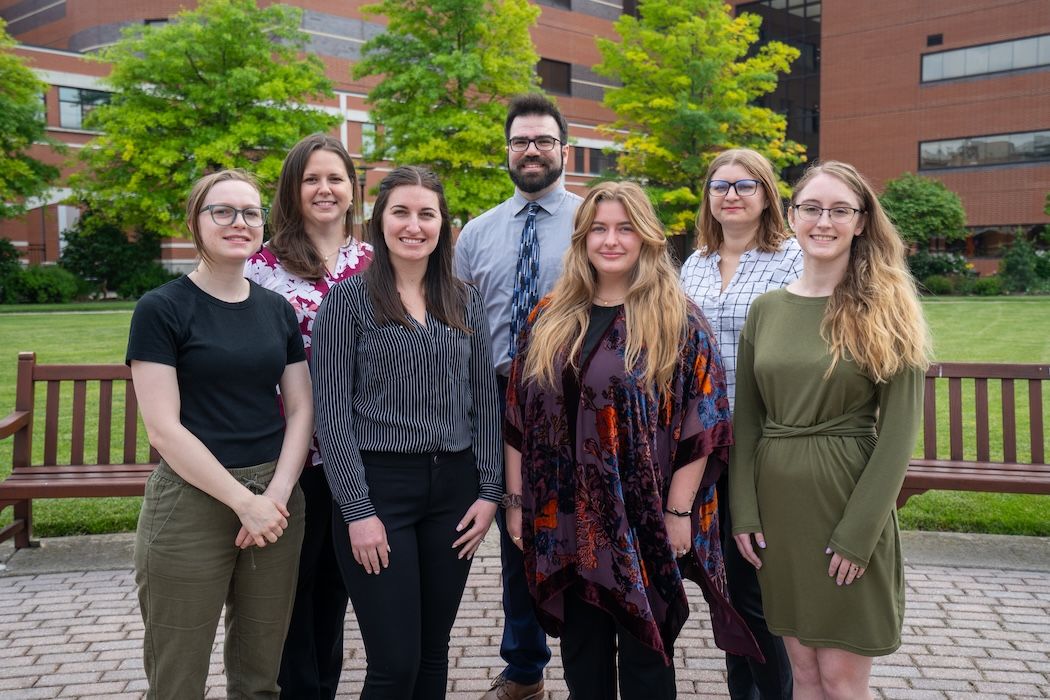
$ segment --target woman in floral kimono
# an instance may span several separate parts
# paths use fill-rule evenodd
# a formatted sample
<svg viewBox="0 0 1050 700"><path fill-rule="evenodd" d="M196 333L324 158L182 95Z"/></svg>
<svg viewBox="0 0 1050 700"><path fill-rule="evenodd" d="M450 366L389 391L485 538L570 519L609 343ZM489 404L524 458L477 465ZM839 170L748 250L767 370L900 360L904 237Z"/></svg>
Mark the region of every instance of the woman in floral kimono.
<svg viewBox="0 0 1050 700"><path fill-rule="evenodd" d="M758 655L752 637L726 598L714 484L724 467L732 432L722 364L706 320L680 289L661 226L644 192L634 182L604 183L592 190L578 209L563 274L551 294L537 306L521 336L508 390L506 426L508 533L524 549L527 578L542 626L560 639L566 682L575 700L616 698L617 679L622 698L675 698L673 645L689 613L683 578L698 582L709 604L717 645L735 653Z"/></svg>

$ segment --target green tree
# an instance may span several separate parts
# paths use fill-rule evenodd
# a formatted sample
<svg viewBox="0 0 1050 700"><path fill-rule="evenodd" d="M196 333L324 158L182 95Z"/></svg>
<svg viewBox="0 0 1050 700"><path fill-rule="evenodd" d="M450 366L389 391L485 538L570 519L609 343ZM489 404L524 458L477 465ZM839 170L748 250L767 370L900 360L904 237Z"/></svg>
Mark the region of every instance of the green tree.
<svg viewBox="0 0 1050 700"><path fill-rule="evenodd" d="M124 229L89 211L82 215L75 226L63 232L65 243L60 260L62 266L75 274L92 287L94 296L105 297L108 292L117 292L121 296L140 296L132 291L129 295L123 292L124 287L136 287L130 282L144 276L164 282L171 278L156 261L160 254L160 242L157 235L148 232L140 233L131 241Z"/></svg>
<svg viewBox="0 0 1050 700"><path fill-rule="evenodd" d="M966 238L966 213L959 196L937 180L906 173L901 177L888 181L880 198L880 202L904 239L921 247L926 247L931 239L941 237L948 241Z"/></svg>
<svg viewBox="0 0 1050 700"><path fill-rule="evenodd" d="M31 157L28 152L34 143L47 142L43 95L48 89L13 51L16 42L6 33L6 22L0 17L0 219L15 217L24 213L26 200L43 194L58 175L58 169Z"/></svg>
<svg viewBox="0 0 1050 700"><path fill-rule="evenodd" d="M301 10L277 4L260 9L254 0L202 0L196 10L179 12L169 24L127 28L121 41L100 53L98 60L113 64L107 82L113 93L111 102L92 111L87 125L102 132L81 154L85 170L73 179L75 197L122 227L132 227L169 235L189 235L182 224L184 199L191 184L202 175L222 168L243 167L253 172L267 187L276 181L285 152L307 133L330 130L340 119L308 106L308 100L333 94L319 58L301 55L307 36L300 31Z"/></svg>
<svg viewBox="0 0 1050 700"><path fill-rule="evenodd" d="M442 178L452 216L465 221L509 195L512 186L500 169L505 163L504 134L505 98L536 89L535 67L538 58L528 32L540 12L525 0L382 0L361 10L368 15L385 15L388 21L386 31L368 41L363 48L363 59L352 68L355 79L382 75L382 80L368 95L373 121L383 126L372 151L365 155L373 160L388 160L398 164L426 164Z"/></svg>
<svg viewBox="0 0 1050 700"><path fill-rule="evenodd" d="M775 89L779 75L787 72L800 51L780 42L770 42L754 51L762 18L746 12L732 18L724 0L641 0L638 18L623 14L614 25L620 41L597 39L603 60L594 70L621 83L621 87L606 90L604 104L618 115L605 129L622 148L618 163L621 174L644 181L672 232L690 231L701 196L700 188L708 165L720 150L743 146L765 154L778 169L804 161L804 147L786 138L786 117L753 103Z"/></svg>

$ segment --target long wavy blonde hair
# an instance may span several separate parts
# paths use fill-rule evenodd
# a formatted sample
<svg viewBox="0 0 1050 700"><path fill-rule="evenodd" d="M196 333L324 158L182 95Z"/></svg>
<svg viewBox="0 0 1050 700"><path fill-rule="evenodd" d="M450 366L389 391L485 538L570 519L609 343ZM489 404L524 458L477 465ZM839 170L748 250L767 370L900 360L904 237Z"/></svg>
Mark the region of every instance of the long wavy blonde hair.
<svg viewBox="0 0 1050 700"><path fill-rule="evenodd" d="M564 259L563 271L530 335L523 371L523 378L535 380L551 389L561 382L560 373L566 364L579 371L580 356L597 284L596 272L587 255L587 238L601 202L616 201L623 206L642 243L639 257L624 304L627 333L625 371L631 372L641 358L643 365L641 381L651 395L665 391L671 382L687 328L687 298L681 290L675 268L670 257L664 232L651 203L641 187L632 182L605 182L592 189L577 210L570 245Z"/></svg>
<svg viewBox="0 0 1050 700"><path fill-rule="evenodd" d="M860 235L853 238L847 272L830 297L821 328L821 335L828 344L832 360L827 377L842 357L847 357L875 382L885 382L905 368L927 368L931 352L930 334L920 305L914 280L906 264L906 249L898 232L885 213L871 185L852 165L835 161L828 161L810 166L795 186L792 198L793 205L807 185L821 173L841 180L858 198L864 222Z"/></svg>

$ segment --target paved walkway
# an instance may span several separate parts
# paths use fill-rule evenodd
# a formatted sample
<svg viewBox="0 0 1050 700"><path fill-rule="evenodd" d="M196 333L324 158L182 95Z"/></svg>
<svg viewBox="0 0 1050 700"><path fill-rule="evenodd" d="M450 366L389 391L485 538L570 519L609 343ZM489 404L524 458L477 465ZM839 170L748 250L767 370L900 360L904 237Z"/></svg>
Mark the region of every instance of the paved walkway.
<svg viewBox="0 0 1050 700"><path fill-rule="evenodd" d="M872 681L876 699L947 698L955 699L1050 698L1050 539L906 533L908 604L902 649L875 662ZM138 698L142 696L141 627L130 568L130 539L127 535L47 540L40 549L12 553L7 543L0 556L0 698ZM450 655L450 698L476 699L503 665L497 654L502 622L498 552L490 542L476 559L453 634ZM695 610L677 645L678 696L684 700L725 697L722 655L712 644L702 596L695 587L690 590ZM347 652L340 698L357 698L366 665L353 614L347 616ZM220 626L209 679L208 698L223 698ZM549 670L548 698L560 700L567 698L555 643L555 657Z"/></svg>

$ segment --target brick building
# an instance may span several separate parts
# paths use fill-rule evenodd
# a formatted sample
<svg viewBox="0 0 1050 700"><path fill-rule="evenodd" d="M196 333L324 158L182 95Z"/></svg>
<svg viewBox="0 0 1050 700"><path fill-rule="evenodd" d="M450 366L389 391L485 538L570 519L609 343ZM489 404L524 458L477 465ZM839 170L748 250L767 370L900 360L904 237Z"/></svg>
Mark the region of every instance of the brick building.
<svg viewBox="0 0 1050 700"><path fill-rule="evenodd" d="M764 16L762 39L778 39L795 45L803 52L790 74L764 103L788 115L789 137L808 145L810 156L851 161L878 185L907 171L941 179L962 197L974 235L967 241L967 253L979 257L994 254L1003 235L1018 226L1032 231L1050 221L1042 209L1050 186L1050 12L1046 0L887 0L875 3L852 0L731 0L730 5ZM34 69L51 86L45 96L49 133L76 150L92 136L81 128L82 116L106 96L98 80L107 69L83 56L116 40L123 25L166 21L186 0L0 0L0 13ZM614 37L612 23L621 12L635 12L635 0L534 0L542 12L531 34L541 59L537 68L546 90L555 95L570 124L573 146L567 169L567 185L579 192L590 179L613 165L601 149L610 143L594 130L613 116L600 103L608 81L591 70L600 59L593 37ZM309 49L323 58L337 95L325 106L345 116L339 132L351 153L360 159L362 141L374 130L364 100L371 83L351 81L349 67L360 55L361 44L383 27L358 11L364 0L290 0L304 10L303 29L310 36ZM60 187L22 219L0 223L0 235L15 241L30 263L56 260L61 246L60 231L77 219L77 209L58 204L67 193ZM173 268L188 265L193 255L188 240L166 241L162 255ZM382 178L382 166L368 170L369 187Z"/></svg>

